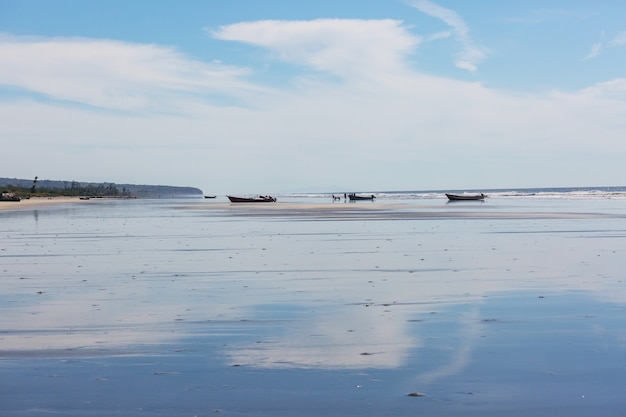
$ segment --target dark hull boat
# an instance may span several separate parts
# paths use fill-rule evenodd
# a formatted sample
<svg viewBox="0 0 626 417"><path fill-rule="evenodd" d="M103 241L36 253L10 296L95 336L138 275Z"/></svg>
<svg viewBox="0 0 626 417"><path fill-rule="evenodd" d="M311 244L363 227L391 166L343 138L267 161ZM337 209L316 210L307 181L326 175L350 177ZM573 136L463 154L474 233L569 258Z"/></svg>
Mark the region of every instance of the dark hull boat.
<svg viewBox="0 0 626 417"><path fill-rule="evenodd" d="M368 200L372 201L376 198L375 197L374 195L366 196L360 196L353 193L354 194L349 194L348 197L350 201L355 201Z"/></svg>
<svg viewBox="0 0 626 417"><path fill-rule="evenodd" d="M470 195L460 194L462 195L454 194L450 194L446 193L447 198L451 201L471 201L482 200L486 197L483 193L474 195Z"/></svg>
<svg viewBox="0 0 626 417"><path fill-rule="evenodd" d="M17 202L21 201L21 198L18 196L12 193L4 193L0 194L0 201Z"/></svg>
<svg viewBox="0 0 626 417"><path fill-rule="evenodd" d="M211 196L205 195L204 198L207 199L214 199L217 197L213 195Z"/></svg>
<svg viewBox="0 0 626 417"><path fill-rule="evenodd" d="M276 202L276 198L269 196L262 196L250 198L244 197L227 196L230 201L230 202L237 203L247 203L268 202Z"/></svg>

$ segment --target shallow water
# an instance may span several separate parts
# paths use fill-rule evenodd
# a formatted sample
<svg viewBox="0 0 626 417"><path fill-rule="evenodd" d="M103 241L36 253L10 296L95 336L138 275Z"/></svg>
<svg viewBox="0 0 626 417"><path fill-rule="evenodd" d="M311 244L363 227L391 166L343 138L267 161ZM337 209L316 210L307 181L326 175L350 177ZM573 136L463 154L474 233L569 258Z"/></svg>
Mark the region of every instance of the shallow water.
<svg viewBox="0 0 626 417"><path fill-rule="evenodd" d="M0 414L4 416L75 415L113 416L232 415L448 415L624 415L626 404L620 386L626 362L624 255L626 251L626 201L496 201L451 205L435 202L412 204L349 205L336 212L308 207L283 209L178 200L103 201L0 213ZM415 391L425 396L406 396Z"/></svg>

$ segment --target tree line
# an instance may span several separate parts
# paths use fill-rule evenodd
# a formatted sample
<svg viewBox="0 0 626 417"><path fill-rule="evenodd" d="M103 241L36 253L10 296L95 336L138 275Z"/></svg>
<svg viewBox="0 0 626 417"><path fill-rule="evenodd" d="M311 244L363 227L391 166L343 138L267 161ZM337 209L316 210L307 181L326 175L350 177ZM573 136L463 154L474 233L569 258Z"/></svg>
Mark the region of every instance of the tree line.
<svg viewBox="0 0 626 417"><path fill-rule="evenodd" d="M63 187L41 187L37 186L37 177L33 182L32 186L28 187L18 185L8 184L3 187L2 193L12 193L21 197L44 197L67 196L82 196L105 197L131 197L131 191L125 187L119 189L114 183L88 184L82 184L76 181L66 182Z"/></svg>

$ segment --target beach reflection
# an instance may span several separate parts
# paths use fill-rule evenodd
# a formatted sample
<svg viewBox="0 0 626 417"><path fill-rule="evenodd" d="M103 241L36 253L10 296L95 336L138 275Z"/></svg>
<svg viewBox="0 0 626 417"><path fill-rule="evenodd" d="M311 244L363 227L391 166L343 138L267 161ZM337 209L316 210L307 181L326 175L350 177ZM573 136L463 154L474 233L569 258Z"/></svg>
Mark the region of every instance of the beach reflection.
<svg viewBox="0 0 626 417"><path fill-rule="evenodd" d="M189 210L162 203L126 202L68 210L55 210L11 215L11 227L5 227L2 251L3 271L0 326L3 352L101 351L105 354L138 352L147 347L168 349L198 338L221 352L225 364L262 368L397 369L419 363L415 377L426 384L460 372L472 364L476 344L485 333L481 307L495 294L518 293L534 299L561 292L580 290L600 300L621 304L626 300L620 269L626 248L623 237L614 231L624 229L623 219L538 219L534 216L503 219L434 218L381 220L343 214L343 219L306 218L287 214L264 217L232 212ZM440 349L438 360L424 363L434 350ZM214 330L212 323L221 323L221 331Z"/></svg>
<svg viewBox="0 0 626 417"><path fill-rule="evenodd" d="M353 308L345 310L338 314L319 313L311 320L306 320L297 326L278 326L274 333L252 344L232 347L227 353L231 364L244 365L265 368L322 368L351 369L374 368L396 368L405 365L410 350L420 345L418 340L407 335L406 322L396 316L392 319L379 307L353 306Z"/></svg>

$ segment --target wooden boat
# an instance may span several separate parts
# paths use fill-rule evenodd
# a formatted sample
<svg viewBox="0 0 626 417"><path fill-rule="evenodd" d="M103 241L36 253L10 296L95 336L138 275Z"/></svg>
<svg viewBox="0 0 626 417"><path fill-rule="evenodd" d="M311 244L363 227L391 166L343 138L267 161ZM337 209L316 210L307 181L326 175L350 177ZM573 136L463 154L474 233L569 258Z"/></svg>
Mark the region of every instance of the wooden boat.
<svg viewBox="0 0 626 417"><path fill-rule="evenodd" d="M277 202L276 198L269 196L260 196L252 198L243 197L227 196L230 201L234 203L246 203L267 202Z"/></svg>
<svg viewBox="0 0 626 417"><path fill-rule="evenodd" d="M353 193L349 194L348 193L348 197L350 201L371 200L372 202L375 198L375 196L374 195L366 196L360 196Z"/></svg>
<svg viewBox="0 0 626 417"><path fill-rule="evenodd" d="M479 194L470 195L462 194L450 194L446 193L447 198L451 201L471 201L482 200L486 197L483 193Z"/></svg>
<svg viewBox="0 0 626 417"><path fill-rule="evenodd" d="M21 201L21 198L13 193L4 192L0 194L0 201L18 202Z"/></svg>

